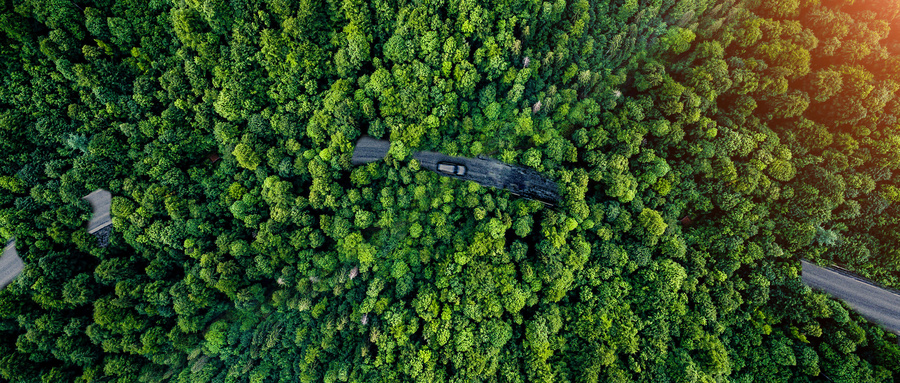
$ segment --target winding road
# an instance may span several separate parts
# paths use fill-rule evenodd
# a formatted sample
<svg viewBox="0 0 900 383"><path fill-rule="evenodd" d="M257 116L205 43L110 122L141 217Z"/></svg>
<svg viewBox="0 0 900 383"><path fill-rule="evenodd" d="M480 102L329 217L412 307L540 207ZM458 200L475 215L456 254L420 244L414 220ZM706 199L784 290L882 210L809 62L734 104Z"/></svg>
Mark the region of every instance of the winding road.
<svg viewBox="0 0 900 383"><path fill-rule="evenodd" d="M98 189L82 198L87 200L91 205L93 209L93 215L87 226L88 232L98 237L99 247L105 247L108 242L108 238L112 229L111 224L110 208L111 200L111 193L103 189ZM5 245L0 262L0 289L4 288L12 282L24 269L24 264L22 260L18 255L15 245L15 240L11 239Z"/></svg>
<svg viewBox="0 0 900 383"><path fill-rule="evenodd" d="M802 273L802 282L810 287L824 292L847 303L852 308L864 317L871 321L882 325L885 329L894 333L900 333L900 295L893 291L881 287L860 277L853 276L848 273L831 268L824 268L801 259Z"/></svg>

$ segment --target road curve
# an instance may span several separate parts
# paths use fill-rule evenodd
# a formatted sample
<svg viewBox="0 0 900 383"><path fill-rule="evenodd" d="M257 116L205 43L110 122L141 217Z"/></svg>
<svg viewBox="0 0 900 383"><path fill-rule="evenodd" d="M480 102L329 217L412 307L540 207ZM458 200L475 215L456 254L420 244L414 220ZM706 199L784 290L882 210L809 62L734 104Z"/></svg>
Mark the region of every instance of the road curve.
<svg viewBox="0 0 900 383"><path fill-rule="evenodd" d="M823 291L828 294L847 303L852 308L864 317L871 321L882 325L886 330L896 333L900 333L900 295L890 290L881 287L860 277L854 277L830 268L823 268L801 259L802 273L802 282L812 288Z"/></svg>

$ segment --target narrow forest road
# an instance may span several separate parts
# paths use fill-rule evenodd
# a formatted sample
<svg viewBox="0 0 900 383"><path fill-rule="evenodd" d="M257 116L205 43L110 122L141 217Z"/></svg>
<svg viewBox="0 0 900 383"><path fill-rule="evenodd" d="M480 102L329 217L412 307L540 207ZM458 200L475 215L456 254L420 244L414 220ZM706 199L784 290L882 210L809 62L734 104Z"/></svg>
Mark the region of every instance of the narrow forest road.
<svg viewBox="0 0 900 383"><path fill-rule="evenodd" d="M111 217L110 213L111 197L111 193L103 189L98 189L82 198L87 200L91 205L93 209L93 215L87 226L88 232L97 236L102 248L108 241L109 234L111 230ZM5 246L0 261L0 289L4 288L16 278L24 270L24 264L22 260L18 255L14 240L10 240Z"/></svg>
<svg viewBox="0 0 900 383"><path fill-rule="evenodd" d="M894 333L900 333L900 295L890 290L881 287L860 277L852 277L831 268L823 268L801 259L802 271L801 281L810 287L824 292L847 303L852 308L864 317L883 326L887 330Z"/></svg>
<svg viewBox="0 0 900 383"><path fill-rule="evenodd" d="M463 180L470 180L487 187L504 188L509 166L498 161L491 161L462 157L455 157L436 152L424 151L418 151L413 153L412 157L420 162L421 168L436 172L440 175ZM385 140L378 140L364 135L356 142L351 163L358 165L383 160L388 153L390 146L390 142ZM466 167L466 174L459 176L446 174L436 171L438 162L448 162L462 165Z"/></svg>
<svg viewBox="0 0 900 383"><path fill-rule="evenodd" d="M15 246L15 242L14 240L7 243L0 258L0 290L12 282L14 278L20 274L24 268L24 264L18 255Z"/></svg>
<svg viewBox="0 0 900 383"><path fill-rule="evenodd" d="M421 168L434 172L442 176L475 182L485 187L501 189L505 189L519 196L540 201L546 204L555 205L560 201L558 185L532 169L510 165L492 158L481 156L474 158L449 156L439 152L423 151L417 151L412 154L412 158L419 161ZM387 155L390 147L390 142L385 140L378 140L364 135L356 143L351 162L355 165L360 165L381 160ZM448 163L465 167L465 172L459 175L442 172L437 169L439 163Z"/></svg>
<svg viewBox="0 0 900 383"><path fill-rule="evenodd" d="M93 234L106 227L111 225L110 211L111 197L111 193L103 189L98 189L82 198L87 200L91 205L93 209L93 215L87 226L88 232Z"/></svg>
<svg viewBox="0 0 900 383"><path fill-rule="evenodd" d="M379 140L368 136L364 136L359 138L354 148L351 162L354 165L359 165L382 160L387 156L390 146L390 142L383 140Z"/></svg>

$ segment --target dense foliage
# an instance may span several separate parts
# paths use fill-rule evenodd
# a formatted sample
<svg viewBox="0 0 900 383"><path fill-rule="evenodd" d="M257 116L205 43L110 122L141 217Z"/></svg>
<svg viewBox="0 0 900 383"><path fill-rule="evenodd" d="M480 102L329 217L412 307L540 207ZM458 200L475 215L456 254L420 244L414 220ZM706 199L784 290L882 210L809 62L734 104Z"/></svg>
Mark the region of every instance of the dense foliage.
<svg viewBox="0 0 900 383"><path fill-rule="evenodd" d="M26 271L0 294L0 377L17 382L261 382L416 381L889 382L900 379L900 354L896 338L799 282L799 258L834 262L900 288L900 3L874 0L755 0L495 1L280 0L92 1L5 0L0 16L0 236L14 237ZM438 176L409 158L413 149L469 156L483 154L536 169L558 180L564 198L556 209L497 190ZM106 249L84 230L90 208L80 197L99 187L111 190L114 232ZM351 168L353 142L364 133L394 142L386 161Z"/></svg>

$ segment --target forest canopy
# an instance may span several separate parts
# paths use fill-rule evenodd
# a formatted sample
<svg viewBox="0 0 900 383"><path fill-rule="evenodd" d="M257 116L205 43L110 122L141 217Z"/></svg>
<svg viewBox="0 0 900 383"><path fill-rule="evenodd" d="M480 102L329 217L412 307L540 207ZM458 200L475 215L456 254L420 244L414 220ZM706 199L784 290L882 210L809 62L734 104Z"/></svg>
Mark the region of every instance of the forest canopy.
<svg viewBox="0 0 900 383"><path fill-rule="evenodd" d="M14 239L26 269L0 293L0 378L17 382L336 382L391 381L450 382L891 382L900 380L900 348L892 335L800 281L800 259L837 264L897 289L900 282L900 3L875 0L682 0L546 1L396 0L260 0L84 1L4 0L0 23L0 237ZM501 190L439 176L410 158L422 149L471 158L481 154L546 174L560 185L561 199L555 209ZM83 196L99 188L111 191L112 233L105 248L84 229L92 211ZM364 134L393 142L385 161L352 167L353 143Z"/></svg>

